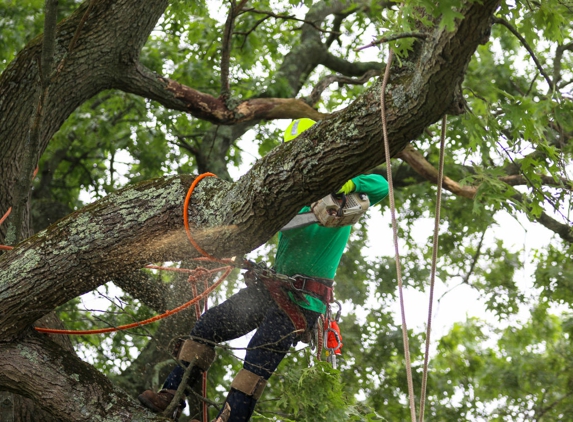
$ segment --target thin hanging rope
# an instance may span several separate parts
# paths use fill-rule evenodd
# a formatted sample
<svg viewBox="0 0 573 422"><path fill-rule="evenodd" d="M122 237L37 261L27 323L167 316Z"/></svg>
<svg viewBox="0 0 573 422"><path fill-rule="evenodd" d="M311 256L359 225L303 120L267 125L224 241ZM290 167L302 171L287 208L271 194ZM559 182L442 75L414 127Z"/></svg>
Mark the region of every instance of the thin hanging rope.
<svg viewBox="0 0 573 422"><path fill-rule="evenodd" d="M433 244L432 262L430 280L430 289L428 311L427 329L423 372L420 401L420 422L424 422L424 410L425 406L429 356L433 306L435 278L436 270L438 247L441 203L443 176L445 143L447 118L444 114L442 121L438 174L437 187L437 195L435 215L435 223L434 227Z"/></svg>
<svg viewBox="0 0 573 422"><path fill-rule="evenodd" d="M401 271L400 258L398 246L397 223L396 224L394 193L393 187L391 165L385 108L385 93L386 87L389 77L391 64L393 57L393 52L389 46L389 51L386 68L381 89L381 112L385 153L387 168L387 177L389 185L389 189L390 207L392 220L393 236L395 251L395 257L399 294L402 324L402 331L406 368L411 418L412 422L416 422L416 411L415 406L411 364L409 349L409 344L405 313L403 293L403 287Z"/></svg>

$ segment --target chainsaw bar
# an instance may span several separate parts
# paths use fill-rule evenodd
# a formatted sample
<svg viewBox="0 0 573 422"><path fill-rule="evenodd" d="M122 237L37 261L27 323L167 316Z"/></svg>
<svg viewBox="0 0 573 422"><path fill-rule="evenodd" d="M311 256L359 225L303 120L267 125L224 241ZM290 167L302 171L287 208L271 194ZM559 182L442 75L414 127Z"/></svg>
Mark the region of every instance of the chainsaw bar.
<svg viewBox="0 0 573 422"><path fill-rule="evenodd" d="M312 212L308 212L304 213L298 214L280 230L284 231L304 227L318 222L316 215Z"/></svg>

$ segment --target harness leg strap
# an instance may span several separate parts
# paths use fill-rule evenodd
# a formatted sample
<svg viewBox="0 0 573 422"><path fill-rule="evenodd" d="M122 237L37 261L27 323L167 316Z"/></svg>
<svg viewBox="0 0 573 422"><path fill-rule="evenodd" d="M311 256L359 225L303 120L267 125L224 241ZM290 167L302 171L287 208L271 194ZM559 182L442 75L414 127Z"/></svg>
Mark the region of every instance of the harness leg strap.
<svg viewBox="0 0 573 422"><path fill-rule="evenodd" d="M256 401L260 398L264 390L267 383L267 380L262 377L257 375L250 371L245 369L241 369L235 377L232 382L231 387L249 396L252 396Z"/></svg>
<svg viewBox="0 0 573 422"><path fill-rule="evenodd" d="M186 339L182 345L177 356L177 359L187 362L193 362L193 364L203 371L207 371L216 357L216 353L213 348L201 343L199 343L191 339Z"/></svg>

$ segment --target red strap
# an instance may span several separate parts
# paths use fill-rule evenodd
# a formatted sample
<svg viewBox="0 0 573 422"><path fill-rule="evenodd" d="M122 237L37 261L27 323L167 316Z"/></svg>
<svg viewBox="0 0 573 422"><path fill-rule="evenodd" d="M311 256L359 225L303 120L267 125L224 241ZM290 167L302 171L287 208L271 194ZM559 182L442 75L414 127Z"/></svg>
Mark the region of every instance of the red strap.
<svg viewBox="0 0 573 422"><path fill-rule="evenodd" d="M322 283L312 279L302 278L296 278L295 276L295 280L292 284L296 289L315 294L327 304L331 302L333 297L332 293L333 289L330 287Z"/></svg>
<svg viewBox="0 0 573 422"><path fill-rule="evenodd" d="M293 303L282 288L283 283L282 281L263 278L262 280L267 289L275 301L284 312L288 315L297 331L303 332L306 330L307 324L306 320L303 315L298 306Z"/></svg>

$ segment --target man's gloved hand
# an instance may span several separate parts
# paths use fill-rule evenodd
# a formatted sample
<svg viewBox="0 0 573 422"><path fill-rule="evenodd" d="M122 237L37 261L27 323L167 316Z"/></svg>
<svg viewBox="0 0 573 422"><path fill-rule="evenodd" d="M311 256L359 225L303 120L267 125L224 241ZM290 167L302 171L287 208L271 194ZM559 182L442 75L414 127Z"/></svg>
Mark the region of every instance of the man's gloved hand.
<svg viewBox="0 0 573 422"><path fill-rule="evenodd" d="M343 194L347 195L351 193L355 190L356 187L353 181L352 180L348 180L340 189L337 193L340 194L345 193Z"/></svg>

